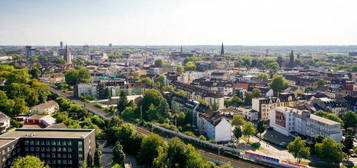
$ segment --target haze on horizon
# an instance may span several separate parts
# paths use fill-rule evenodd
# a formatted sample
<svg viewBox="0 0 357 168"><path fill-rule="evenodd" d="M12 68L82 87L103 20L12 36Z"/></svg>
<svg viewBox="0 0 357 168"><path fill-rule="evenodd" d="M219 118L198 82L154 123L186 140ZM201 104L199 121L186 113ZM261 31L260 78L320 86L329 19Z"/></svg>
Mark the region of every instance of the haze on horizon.
<svg viewBox="0 0 357 168"><path fill-rule="evenodd" d="M60 40L71 45L106 45L110 42L114 45L218 45L223 41L226 45L357 45L356 0L119 0L64 0L60 1L38 0L0 0L0 45L58 45Z"/></svg>

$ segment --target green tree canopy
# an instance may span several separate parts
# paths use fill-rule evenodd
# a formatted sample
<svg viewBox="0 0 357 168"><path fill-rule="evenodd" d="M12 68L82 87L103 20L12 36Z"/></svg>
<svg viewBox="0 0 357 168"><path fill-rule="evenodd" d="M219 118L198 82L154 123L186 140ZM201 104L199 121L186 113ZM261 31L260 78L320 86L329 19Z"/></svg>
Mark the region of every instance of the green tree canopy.
<svg viewBox="0 0 357 168"><path fill-rule="evenodd" d="M156 59L154 63L155 67L162 67L163 65L163 60L159 59L157 59L157 61Z"/></svg>
<svg viewBox="0 0 357 168"><path fill-rule="evenodd" d="M86 83L90 82L90 78L91 76L89 70L81 66L77 66L73 69L67 70L65 72L65 77L66 83L68 83L70 85L75 85L81 83Z"/></svg>
<svg viewBox="0 0 357 168"><path fill-rule="evenodd" d="M119 141L117 141L113 149L113 162L118 164L123 165L124 163L125 157L125 153L123 152L123 148Z"/></svg>
<svg viewBox="0 0 357 168"><path fill-rule="evenodd" d="M191 62L187 62L185 65L185 68L183 68L187 71L194 71L196 68L196 66L194 62L190 61Z"/></svg>
<svg viewBox="0 0 357 168"><path fill-rule="evenodd" d="M45 164L46 163L42 161L38 158L34 156L24 156L26 157L22 157L18 158L13 162L11 167L14 168L49 168L49 166Z"/></svg>
<svg viewBox="0 0 357 168"><path fill-rule="evenodd" d="M245 124L245 120L243 116L244 115L237 114L235 115L234 116L232 121L232 125L237 126L235 127L240 127L244 125Z"/></svg>
<svg viewBox="0 0 357 168"><path fill-rule="evenodd" d="M282 91L287 88L288 84L287 83L283 77L283 76L278 75L280 76L275 76L272 81L270 85L270 87L275 91L273 92L278 93Z"/></svg>
<svg viewBox="0 0 357 168"><path fill-rule="evenodd" d="M256 132L256 130L253 124L254 123L249 122L245 122L243 125L243 132L242 130L243 135L247 137L248 139L248 144L249 142L250 136L254 135Z"/></svg>
<svg viewBox="0 0 357 168"><path fill-rule="evenodd" d="M344 113L342 117L343 123L344 123L344 127L347 128L352 127L352 128L357 126L357 116L356 112L350 111L348 111Z"/></svg>
<svg viewBox="0 0 357 168"><path fill-rule="evenodd" d="M162 152L162 150L166 150L167 146L167 145L163 138L156 134L152 134L144 138L141 144L141 148L139 153L138 156L139 161L147 165L151 165L153 161L159 154L159 152Z"/></svg>
<svg viewBox="0 0 357 168"><path fill-rule="evenodd" d="M319 157L324 160L328 162L337 163L337 164L341 162L344 159L345 155L342 150L342 145L334 141L332 138L328 137L321 142L323 143L316 143L315 146L315 150Z"/></svg>
<svg viewBox="0 0 357 168"><path fill-rule="evenodd" d="M297 157L298 162L300 162L302 158L307 158L310 154L310 150L306 145L305 141L300 138L302 137L296 137L293 142L290 142L287 147L290 154L291 153L296 159Z"/></svg>
<svg viewBox="0 0 357 168"><path fill-rule="evenodd" d="M264 73L259 73L257 77L257 78L261 80L266 81L268 80L268 75Z"/></svg>

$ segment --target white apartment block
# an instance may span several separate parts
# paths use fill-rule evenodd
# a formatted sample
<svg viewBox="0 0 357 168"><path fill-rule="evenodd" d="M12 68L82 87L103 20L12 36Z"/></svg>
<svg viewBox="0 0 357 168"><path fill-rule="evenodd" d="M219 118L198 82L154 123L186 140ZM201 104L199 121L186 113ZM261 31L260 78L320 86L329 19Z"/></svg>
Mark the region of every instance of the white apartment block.
<svg viewBox="0 0 357 168"><path fill-rule="evenodd" d="M279 132L287 136L294 134L292 133L297 133L304 136L313 137L320 136L325 137L329 136L337 142L341 142L342 136L341 124L337 122L309 113L309 112L287 107L277 107L277 108L270 110L270 127Z"/></svg>

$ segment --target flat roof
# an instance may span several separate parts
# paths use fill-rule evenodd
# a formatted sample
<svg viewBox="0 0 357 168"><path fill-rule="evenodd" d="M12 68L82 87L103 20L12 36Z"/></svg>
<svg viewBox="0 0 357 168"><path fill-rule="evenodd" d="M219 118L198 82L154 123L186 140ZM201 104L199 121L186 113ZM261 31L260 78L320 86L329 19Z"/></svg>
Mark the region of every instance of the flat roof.
<svg viewBox="0 0 357 168"><path fill-rule="evenodd" d="M41 138L84 138L94 131L94 129L64 129L58 128L54 129L54 128L34 129L19 128L19 129L12 130L4 134L0 135L0 139L7 138L34 138L32 137Z"/></svg>
<svg viewBox="0 0 357 168"><path fill-rule="evenodd" d="M0 147L11 142L15 140L16 139L0 139Z"/></svg>
<svg viewBox="0 0 357 168"><path fill-rule="evenodd" d="M313 114L311 114L310 117L312 119L323 123L329 125L337 125L341 123L332 120L321 117Z"/></svg>

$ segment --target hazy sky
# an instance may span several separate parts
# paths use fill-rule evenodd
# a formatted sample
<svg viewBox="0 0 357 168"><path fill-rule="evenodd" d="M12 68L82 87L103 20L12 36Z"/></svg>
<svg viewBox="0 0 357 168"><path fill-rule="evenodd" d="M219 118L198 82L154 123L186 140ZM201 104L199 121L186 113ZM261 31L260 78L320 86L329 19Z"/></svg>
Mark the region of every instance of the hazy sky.
<svg viewBox="0 0 357 168"><path fill-rule="evenodd" d="M58 45L60 40L71 45L95 44L132 45L193 45L198 44L219 45L222 41L228 45L357 45L357 0L0 0L0 45Z"/></svg>

